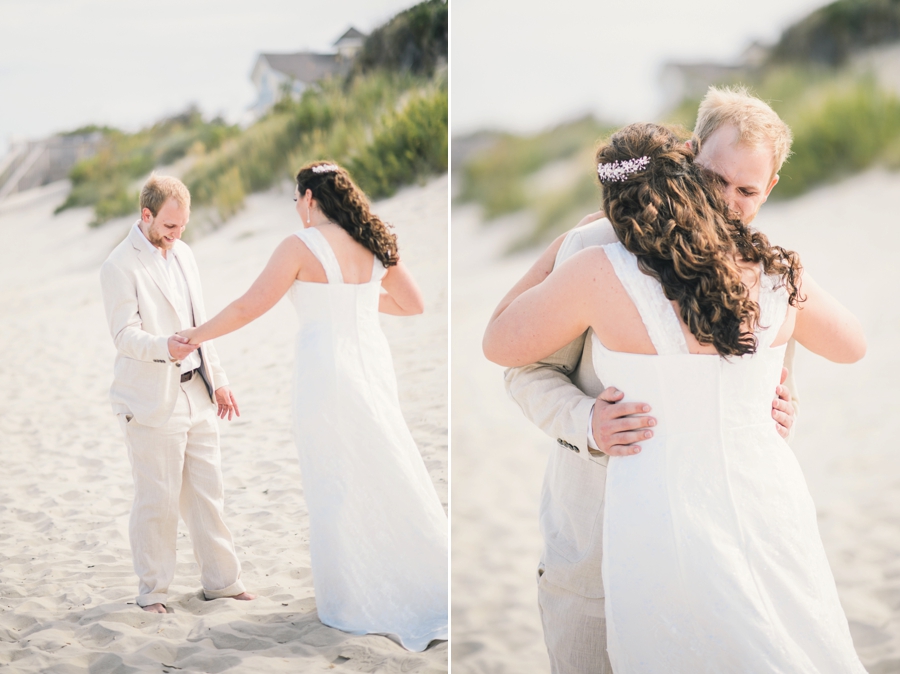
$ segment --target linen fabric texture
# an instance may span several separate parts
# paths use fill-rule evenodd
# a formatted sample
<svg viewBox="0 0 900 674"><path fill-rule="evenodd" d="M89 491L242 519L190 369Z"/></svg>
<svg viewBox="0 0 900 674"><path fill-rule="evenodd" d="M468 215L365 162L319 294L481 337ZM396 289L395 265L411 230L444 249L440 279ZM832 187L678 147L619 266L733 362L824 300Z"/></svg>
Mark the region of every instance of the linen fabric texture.
<svg viewBox="0 0 900 674"><path fill-rule="evenodd" d="M245 591L231 533L224 522L224 492L215 404L211 403L203 381L197 376L179 386L179 392L172 414L165 425L157 427L145 426L129 415L119 415L132 467L135 493L129 523L129 532L134 568L139 580L138 605L167 604L168 591L174 577L179 512L188 527L195 557L200 567L200 579L205 597L211 599L237 595Z"/></svg>
<svg viewBox="0 0 900 674"><path fill-rule="evenodd" d="M117 350L114 365L114 378L110 391L110 399L114 414L132 414L141 424L154 427L164 425L171 414L179 393L181 361L172 361L167 344L168 337L184 328L176 310L176 301L157 259L158 254L135 225L124 240L115 248L101 267L101 288L110 332ZM187 245L178 239L168 253L175 256L182 269L188 286L195 326L205 322L206 318L198 269L192 252ZM215 390L229 384L213 344L208 342L200 346L200 372L211 400Z"/></svg>
<svg viewBox="0 0 900 674"><path fill-rule="evenodd" d="M113 382L110 389L110 402L124 433L136 489L129 525L134 567L139 579L138 605L165 603L174 571L178 516L180 511L190 531L205 596L211 598L236 595L244 591L232 538L222 519L223 492L214 390L229 384L212 343L205 343L195 352L200 354L199 374L181 383L182 362L171 358L167 345L168 337L185 327L177 309L184 303L161 263L159 251L147 240L136 222L125 239L114 249L100 269L101 288L110 332L116 347ZM190 248L178 239L168 253L184 275L193 326L206 321L198 269Z"/></svg>

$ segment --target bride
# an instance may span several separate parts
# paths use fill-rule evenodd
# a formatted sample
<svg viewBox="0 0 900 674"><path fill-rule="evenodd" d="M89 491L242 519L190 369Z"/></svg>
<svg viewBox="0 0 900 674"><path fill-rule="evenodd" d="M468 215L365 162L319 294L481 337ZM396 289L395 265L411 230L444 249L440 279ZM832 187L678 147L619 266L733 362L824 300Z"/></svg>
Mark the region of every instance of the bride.
<svg viewBox="0 0 900 674"><path fill-rule="evenodd" d="M306 166L297 173L296 208L304 227L281 243L251 289L203 325L184 333L193 344L207 341L240 328L269 310L288 291L301 323L297 339L293 406L294 428L310 522L310 553L318 616L324 624L355 634L376 633L392 636L410 651L423 651L433 639L448 639L448 520L400 409L390 350L379 323L378 312L407 316L423 312L422 297L411 275L399 259L396 236L369 208L367 200L344 169L334 164L317 162Z"/></svg>
<svg viewBox="0 0 900 674"><path fill-rule="evenodd" d="M808 349L835 362L853 362L863 357L866 346L859 322L802 269L797 254L769 244L767 237L731 218L713 180L693 161L694 153L671 129L649 123L621 128L597 153L598 175L604 187L603 206L620 242L577 252L534 288L507 296L492 316L484 338L485 356L504 367L536 362L593 327L593 364L601 380L651 405L659 424L631 455L610 457L607 474L602 568L610 661L616 674L727 672L831 673L864 672L854 649L818 531L815 508L797 461L771 422L771 392L779 383L786 344L792 336Z"/></svg>

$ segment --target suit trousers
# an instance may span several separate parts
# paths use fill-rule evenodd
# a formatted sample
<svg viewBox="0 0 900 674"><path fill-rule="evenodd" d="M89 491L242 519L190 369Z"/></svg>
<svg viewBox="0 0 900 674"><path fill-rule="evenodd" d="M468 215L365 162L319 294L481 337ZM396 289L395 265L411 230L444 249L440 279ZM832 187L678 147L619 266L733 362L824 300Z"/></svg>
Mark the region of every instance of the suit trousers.
<svg viewBox="0 0 900 674"><path fill-rule="evenodd" d="M166 604L169 585L174 577L179 510L189 530L205 597L209 599L237 595L244 591L240 565L235 552L232 536L223 519L224 495L216 411L201 377L195 373L191 380L180 384L181 389L171 417L162 427L150 427L139 424L128 414L118 415L124 432L134 479L134 498L129 527L134 568L139 580L138 605Z"/></svg>
<svg viewBox="0 0 900 674"><path fill-rule="evenodd" d="M538 599L545 641L550 659L552 674L613 674L607 651L607 639L604 598L589 598L552 584L541 567L538 571Z"/></svg>

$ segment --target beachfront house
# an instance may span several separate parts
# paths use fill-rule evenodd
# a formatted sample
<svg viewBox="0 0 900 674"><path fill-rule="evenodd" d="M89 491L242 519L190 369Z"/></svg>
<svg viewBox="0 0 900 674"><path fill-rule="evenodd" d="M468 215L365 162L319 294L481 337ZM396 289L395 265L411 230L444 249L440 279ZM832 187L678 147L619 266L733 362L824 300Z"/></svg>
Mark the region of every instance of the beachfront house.
<svg viewBox="0 0 900 674"><path fill-rule="evenodd" d="M352 27L333 43L334 53L318 53L305 51L292 53L261 53L257 58L251 74L251 79L257 91L257 98L251 109L254 115L258 117L266 112L279 98L286 86L292 95L298 96L309 86L330 76L347 74L354 56L362 46L365 35Z"/></svg>

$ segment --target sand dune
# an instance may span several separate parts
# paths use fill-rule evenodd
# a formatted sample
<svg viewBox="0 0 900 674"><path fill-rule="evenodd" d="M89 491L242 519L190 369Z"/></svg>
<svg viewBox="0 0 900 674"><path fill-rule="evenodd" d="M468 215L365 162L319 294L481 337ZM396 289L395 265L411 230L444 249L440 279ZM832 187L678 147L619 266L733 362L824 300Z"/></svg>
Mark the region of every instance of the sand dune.
<svg viewBox="0 0 900 674"><path fill-rule="evenodd" d="M871 674L900 673L900 455L897 451L900 421L900 305L893 296L900 280L896 258L900 245L895 206L900 195L900 176L876 170L787 203L769 203L756 222L777 243L798 251L813 276L858 315L866 330L870 348L864 361L851 366L832 364L799 348L796 364L801 410L794 446L818 508L820 529L858 653ZM541 478L553 441L529 424L503 390L501 369L484 360L480 347L481 335L495 304L538 255L535 251L508 258L499 254L514 230L528 224L522 215L482 228L476 208L454 209L452 224L453 267L452 342L453 475L452 560L453 669L454 673L549 672L536 603L535 573L541 546L537 523Z"/></svg>
<svg viewBox="0 0 900 674"><path fill-rule="evenodd" d="M445 641L420 654L409 653L385 637L348 635L322 625L316 617L308 550L308 524L290 426L290 389L296 319L286 299L248 328L218 340L217 347L242 410L241 419L220 423L226 498L226 520L233 531L247 589L260 594L256 602L203 601L198 570L183 524L179 533L177 574L170 592L172 614L161 616L144 613L133 604L136 587L128 545L127 521L132 495L130 468L121 434L107 402L114 351L106 326L98 279L99 264L124 236L131 220L120 220L92 230L85 226L91 215L83 208L52 216L53 209L65 196L65 184L56 184L8 199L0 208L0 349L5 355L0 376L0 666L18 672L260 672L446 672L448 648ZM384 317L383 324L395 358L402 408L444 505L447 501L447 177L442 177L374 205L379 215L396 226L404 259L420 282L426 301L426 314L408 318ZM299 227L289 188L249 197L247 208L221 229L193 243L210 315L246 290L280 240Z"/></svg>

